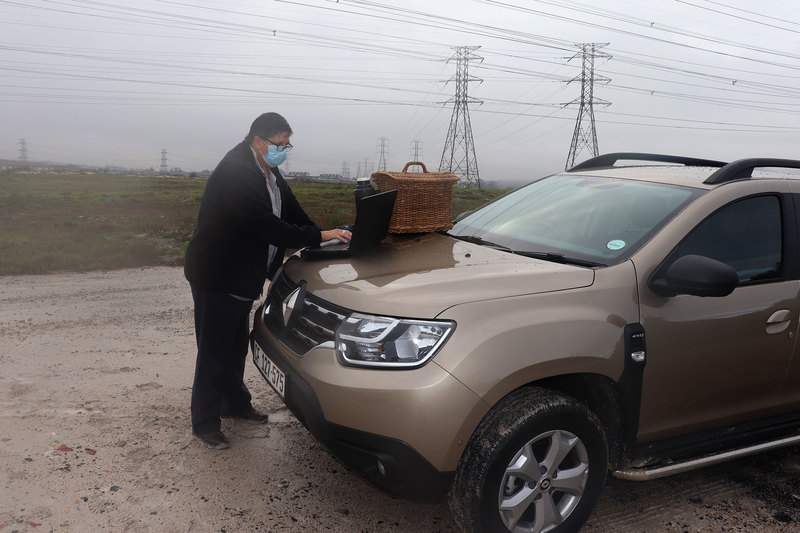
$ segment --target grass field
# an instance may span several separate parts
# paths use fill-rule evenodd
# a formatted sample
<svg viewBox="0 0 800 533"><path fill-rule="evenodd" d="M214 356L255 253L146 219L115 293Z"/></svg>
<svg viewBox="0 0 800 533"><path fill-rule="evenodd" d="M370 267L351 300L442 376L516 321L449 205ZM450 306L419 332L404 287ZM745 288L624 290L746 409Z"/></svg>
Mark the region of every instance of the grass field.
<svg viewBox="0 0 800 533"><path fill-rule="evenodd" d="M206 183L205 179L126 176L96 174L45 175L41 174L0 174L0 275L33 274L61 271L82 271L143 266L182 264L185 249L194 227L201 197ZM291 186L300 203L318 225L325 228L354 221L353 184L334 184L306 181L292 181ZM506 191L455 188L452 211L456 214L483 204Z"/></svg>

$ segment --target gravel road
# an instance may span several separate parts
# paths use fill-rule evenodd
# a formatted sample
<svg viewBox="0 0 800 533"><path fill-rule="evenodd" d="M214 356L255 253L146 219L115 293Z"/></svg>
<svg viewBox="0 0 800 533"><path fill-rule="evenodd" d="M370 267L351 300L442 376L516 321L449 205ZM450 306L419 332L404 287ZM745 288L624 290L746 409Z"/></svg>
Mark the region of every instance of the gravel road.
<svg viewBox="0 0 800 533"><path fill-rule="evenodd" d="M424 505L405 502L382 493L352 473L319 445L282 405L250 363L245 376L257 407L271 413L266 427L225 420L222 428L232 439L232 448L222 451L207 450L191 437L188 410L195 351L190 292L179 268L150 268L91 273L74 273L0 278L0 531L236 532L241 531L372 531L445 532L456 531L445 504ZM800 530L800 447L795 447L645 484L609 479L600 505L583 531L644 532L787 532Z"/></svg>

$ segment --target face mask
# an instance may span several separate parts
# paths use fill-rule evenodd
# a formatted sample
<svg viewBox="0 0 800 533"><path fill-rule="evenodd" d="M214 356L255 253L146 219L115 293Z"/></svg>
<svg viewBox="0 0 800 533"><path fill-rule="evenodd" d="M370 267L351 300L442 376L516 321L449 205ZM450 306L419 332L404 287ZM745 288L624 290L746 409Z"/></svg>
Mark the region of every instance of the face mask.
<svg viewBox="0 0 800 533"><path fill-rule="evenodd" d="M262 156L267 165L271 167L277 167L283 163L286 159L287 155L287 151L278 151L276 146L272 145L268 145L268 153L263 155Z"/></svg>

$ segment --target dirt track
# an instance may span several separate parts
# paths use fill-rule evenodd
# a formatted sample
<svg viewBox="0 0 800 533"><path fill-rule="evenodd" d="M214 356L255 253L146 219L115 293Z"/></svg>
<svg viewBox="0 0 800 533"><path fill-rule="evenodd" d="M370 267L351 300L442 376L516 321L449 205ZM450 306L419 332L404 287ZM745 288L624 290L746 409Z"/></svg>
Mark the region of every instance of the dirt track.
<svg viewBox="0 0 800 533"><path fill-rule="evenodd" d="M271 422L263 428L224 420L223 428L232 439L232 448L223 452L204 449L190 434L188 408L195 353L190 292L179 268L149 268L97 273L0 278L0 531L150 531L154 532L259 531L456 531L445 505L416 505L386 496L349 471L323 449L289 413L249 363L246 376L256 406L270 412ZM599 506L584 531L640 532L644 531L787 532L800 529L800 446L644 484L609 480Z"/></svg>

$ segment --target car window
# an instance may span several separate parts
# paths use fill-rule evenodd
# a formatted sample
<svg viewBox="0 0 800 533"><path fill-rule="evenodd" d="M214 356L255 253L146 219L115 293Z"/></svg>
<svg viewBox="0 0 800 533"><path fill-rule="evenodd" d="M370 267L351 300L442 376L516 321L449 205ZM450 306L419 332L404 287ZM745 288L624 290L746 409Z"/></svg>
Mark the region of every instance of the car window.
<svg viewBox="0 0 800 533"><path fill-rule="evenodd" d="M719 210L706 219L681 242L673 254L675 258L691 254L706 256L728 264L736 270L741 283L778 278L782 273L782 221L780 199L776 196L760 196L737 201Z"/></svg>
<svg viewBox="0 0 800 533"><path fill-rule="evenodd" d="M540 180L509 194L461 219L451 231L452 235L479 238L515 251L553 253L573 258L609 265L625 260L684 206L703 192L702 190L633 180L577 175L555 175Z"/></svg>

